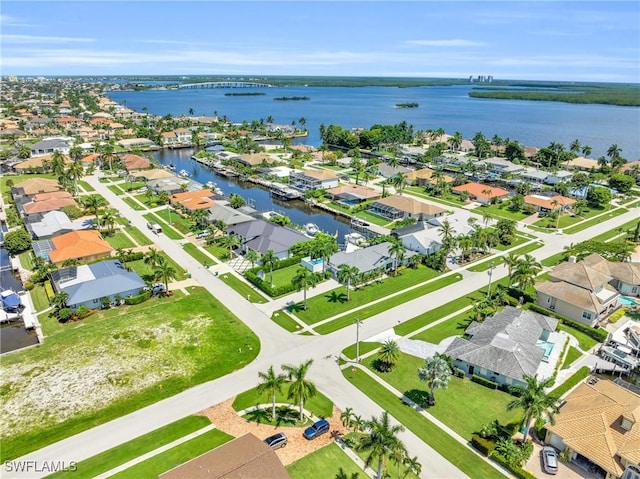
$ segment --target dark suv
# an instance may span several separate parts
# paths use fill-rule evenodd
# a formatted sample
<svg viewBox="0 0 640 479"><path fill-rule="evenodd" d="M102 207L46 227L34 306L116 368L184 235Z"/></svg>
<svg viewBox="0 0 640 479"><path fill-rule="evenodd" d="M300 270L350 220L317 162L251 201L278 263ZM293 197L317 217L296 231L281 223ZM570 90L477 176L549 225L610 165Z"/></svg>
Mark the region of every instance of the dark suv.
<svg viewBox="0 0 640 479"><path fill-rule="evenodd" d="M304 437L309 440L313 439L320 435L329 431L330 427L329 422L325 419L321 419L306 429L303 434Z"/></svg>
<svg viewBox="0 0 640 479"><path fill-rule="evenodd" d="M267 438L262 441L266 444L272 449L277 449L285 447L288 441L287 437L285 433L280 432L271 436Z"/></svg>

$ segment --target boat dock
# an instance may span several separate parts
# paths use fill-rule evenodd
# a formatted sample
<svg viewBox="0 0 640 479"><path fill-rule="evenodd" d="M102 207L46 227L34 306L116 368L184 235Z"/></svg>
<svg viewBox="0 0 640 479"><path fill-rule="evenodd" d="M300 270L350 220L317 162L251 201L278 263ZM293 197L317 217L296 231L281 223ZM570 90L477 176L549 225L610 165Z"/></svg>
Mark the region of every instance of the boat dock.
<svg viewBox="0 0 640 479"><path fill-rule="evenodd" d="M300 191L287 186L272 185L270 189L270 194L275 197L279 199L287 201L297 199L302 199L304 196Z"/></svg>

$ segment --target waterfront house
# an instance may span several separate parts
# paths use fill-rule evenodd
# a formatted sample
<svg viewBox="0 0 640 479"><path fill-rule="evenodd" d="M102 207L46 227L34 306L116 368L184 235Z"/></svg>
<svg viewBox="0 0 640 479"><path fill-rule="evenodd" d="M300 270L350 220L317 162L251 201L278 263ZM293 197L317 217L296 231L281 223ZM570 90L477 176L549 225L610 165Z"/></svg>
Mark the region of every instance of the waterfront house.
<svg viewBox="0 0 640 479"><path fill-rule="evenodd" d="M566 212L575 206L576 200L566 197L560 195L548 196L533 194L535 195L526 195L524 198L524 203L535 208L540 213L546 213L560 211Z"/></svg>
<svg viewBox="0 0 640 479"><path fill-rule="evenodd" d="M133 154L125 154L121 156L121 161L125 169L129 172L149 169L153 165L149 159Z"/></svg>
<svg viewBox="0 0 640 479"><path fill-rule="evenodd" d="M284 259L290 256L289 250L293 245L301 242L305 242L311 240L307 236L295 230L277 225L271 222L260 219L253 220L233 225L227 229L227 233L238 235L242 240L241 250L244 251L251 249L261 254L265 253L269 250L273 250L274 254L280 259Z"/></svg>
<svg viewBox="0 0 640 479"><path fill-rule="evenodd" d="M533 185L543 185L549 175L549 173L545 171L539 170L534 168L530 168L523 172L519 175L520 179L529 183Z"/></svg>
<svg viewBox="0 0 640 479"><path fill-rule="evenodd" d="M308 169L301 172L292 172L289 177L289 184L293 187L303 191L321 189L327 189L337 187L339 183L339 177L334 171L322 169Z"/></svg>
<svg viewBox="0 0 640 479"><path fill-rule="evenodd" d="M505 198L509 195L508 191L498 187L485 185L480 183L472 183L474 182L453 187L452 191L459 194L463 192L467 193L472 200L482 204L488 204Z"/></svg>
<svg viewBox="0 0 640 479"><path fill-rule="evenodd" d="M527 386L523 376L535 376L538 372L541 362L549 360L550 348L560 345L549 346L550 334L557 328L558 320L544 315L506 305L504 310L480 322L474 321L467 327L464 338L456 337L444 353L454 359L455 366L470 375L477 375L502 385L511 386Z"/></svg>
<svg viewBox="0 0 640 479"><path fill-rule="evenodd" d="M218 221L222 222L225 226L230 226L255 220L255 218L244 213L238 209L235 209L229 206L228 201L215 201L213 205L208 210L209 213L207 219L208 223L212 224Z"/></svg>
<svg viewBox="0 0 640 479"><path fill-rule="evenodd" d="M497 177L504 177L514 175L518 175L525 170L524 166L512 162L506 159L497 157L493 157L475 162L475 164Z"/></svg>
<svg viewBox="0 0 640 479"><path fill-rule="evenodd" d="M169 171L163 169L153 168L152 169L135 171L131 172L131 176L138 179L143 179L147 181L172 178L175 182L179 178L174 174Z"/></svg>
<svg viewBox="0 0 640 479"><path fill-rule="evenodd" d="M415 198L393 195L374 201L367 206L367 210L373 214L392 220L411 218L416 218L419 220L425 220L442 216L445 214L446 210L438 206L420 201Z"/></svg>
<svg viewBox="0 0 640 479"><path fill-rule="evenodd" d="M434 176L435 171L430 168L424 168L409 172L406 176L406 180L409 185L422 186L432 186L436 184L436 179ZM441 180L448 184L453 183L453 177L447 175L443 175Z"/></svg>
<svg viewBox="0 0 640 479"><path fill-rule="evenodd" d="M146 149L153 148L157 146L152 140L145 138L131 138L129 139L123 139L118 141L117 144L123 148L128 149L137 148L141 148Z"/></svg>
<svg viewBox="0 0 640 479"><path fill-rule="evenodd" d="M34 240L38 240L49 239L72 231L93 229L94 225L93 220L85 218L72 221L69 219L68 215L61 211L51 211L42 215L40 221L25 224L26 229L31 235Z"/></svg>
<svg viewBox="0 0 640 479"><path fill-rule="evenodd" d="M571 181L573 177L573 173L569 171L565 170L559 170L548 174L547 178L545 179L545 183L552 186L561 183L567 183Z"/></svg>
<svg viewBox="0 0 640 479"><path fill-rule="evenodd" d="M423 254L432 254L440 250L442 243L442 237L438 228L431 225L426 221L420 221L406 227L393 230L391 234L398 239L407 250Z"/></svg>
<svg viewBox="0 0 640 479"><path fill-rule="evenodd" d="M99 309L102 305L102 298L108 298L111 304L116 304L118 299L139 295L146 286L145 281L135 272L129 272L118 260L107 260L87 265L83 265L60 269L52 272L51 276L54 289L58 293L64 292L68 294L67 306L73 310L81 306L85 306L90 309Z"/></svg>
<svg viewBox="0 0 640 479"><path fill-rule="evenodd" d="M396 166L392 166L385 162L380 162L376 167L376 174L384 178L390 178L399 174L407 174L412 171L411 169L400 165Z"/></svg>
<svg viewBox="0 0 640 479"><path fill-rule="evenodd" d="M162 135L163 145L171 147L182 146L190 146L192 142L192 131L186 128L180 128L167 132L163 132Z"/></svg>
<svg viewBox="0 0 640 479"><path fill-rule="evenodd" d="M597 472L599 477L625 479L637 479L640 475L640 395L637 388L622 382L615 382L592 377L579 385L564 398L554 422L545 424L546 434L544 442L561 451L565 451L570 461L580 464L584 468Z"/></svg>
<svg viewBox="0 0 640 479"><path fill-rule="evenodd" d="M382 274L393 270L395 262L395 258L389 254L390 242L385 242L351 251L342 251L334 254L328 259L327 268L337 280L337 273L341 265L346 264L352 267L356 267L362 275L377 270ZM402 263L413 254L409 252L401 262Z"/></svg>
<svg viewBox="0 0 640 479"><path fill-rule="evenodd" d="M233 153L229 158L229 159L237 162L245 166L253 168L264 165L269 165L274 163L275 161L273 157L266 153L237 154ZM221 152L217 154L222 159Z"/></svg>
<svg viewBox="0 0 640 479"><path fill-rule="evenodd" d="M570 160L562 162L561 165L565 168L569 170L588 171L594 170L598 170L600 166L597 160L578 156Z"/></svg>
<svg viewBox="0 0 640 479"><path fill-rule="evenodd" d="M328 189L325 192L328 197L332 200L350 207L369 200L375 199L380 197L381 193L376 190L360 185L347 184Z"/></svg>
<svg viewBox="0 0 640 479"><path fill-rule="evenodd" d="M175 193L170 196L170 201L172 205L178 206L186 210L191 211L199 209L207 209L212 207L215 203L213 200L214 194L210 189L206 188L204 189Z"/></svg>
<svg viewBox="0 0 640 479"><path fill-rule="evenodd" d="M43 171L49 169L51 165L52 159L52 154L46 154L34 157L33 157L18 163L13 166L13 170L17 173L21 174L36 171ZM63 161L66 166L73 161L67 156L63 156Z"/></svg>
<svg viewBox="0 0 640 479"><path fill-rule="evenodd" d="M55 264L59 265L63 263L67 260L90 261L109 257L114 250L109 243L104 240L98 231L94 230L81 230L79 231L74 231L57 236L49 240L41 240L33 243L34 254L50 261Z"/></svg>
<svg viewBox="0 0 640 479"><path fill-rule="evenodd" d="M66 155L69 154L70 146L67 140L60 138L52 138L50 139L45 139L41 141L34 143L30 148L31 152L31 156L39 156L51 154L58 152Z"/></svg>
<svg viewBox="0 0 640 479"><path fill-rule="evenodd" d="M182 184L184 182L179 180L181 179L174 175L170 177L161 178L147 181L147 187L157 193L165 192L170 195L183 191Z"/></svg>

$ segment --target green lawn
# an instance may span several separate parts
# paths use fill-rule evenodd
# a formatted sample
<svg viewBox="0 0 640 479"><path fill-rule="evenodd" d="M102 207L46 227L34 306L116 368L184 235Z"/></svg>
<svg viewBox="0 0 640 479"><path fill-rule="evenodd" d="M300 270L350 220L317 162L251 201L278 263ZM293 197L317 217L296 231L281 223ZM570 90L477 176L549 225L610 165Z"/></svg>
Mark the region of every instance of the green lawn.
<svg viewBox="0 0 640 479"><path fill-rule="evenodd" d="M257 405L261 404L272 405L272 399L270 395L264 394L260 395L257 391L257 388L253 388L236 396L232 405L234 411L239 411L255 407ZM333 403L319 391L316 395L304 403L304 409L310 411L315 415L319 417L331 417L333 410ZM276 403L292 403L287 397L288 386L285 384L282 389L282 393L276 394ZM279 372L278 368L274 367L277 373ZM297 408L298 404L291 404ZM258 383L258 377L255 382Z"/></svg>
<svg viewBox="0 0 640 479"><path fill-rule="evenodd" d="M146 237L137 227L133 226L126 226L125 230L133 239L139 246L151 245L154 243Z"/></svg>
<svg viewBox="0 0 640 479"><path fill-rule="evenodd" d="M558 397L562 396L579 383L587 377L590 373L590 368L586 366L583 366L559 386L550 391L550 394Z"/></svg>
<svg viewBox="0 0 640 479"><path fill-rule="evenodd" d="M134 411L196 385L223 376L252 362L260 350L259 339L215 298L202 288L191 287L189 295L177 295L167 298L153 298L139 305L111 308L74 323L58 324L59 329L48 336L44 344L8 355L1 363L0 390L11 392L0 396L0 406L5 410L9 401L15 414L1 417L2 461L17 457ZM31 394L33 388L40 390L38 403L34 404ZM60 377L64 377L65 388L53 387L60 383Z"/></svg>
<svg viewBox="0 0 640 479"><path fill-rule="evenodd" d="M32 271L34 266L33 263L33 259L34 259L32 250L28 250L18 255L19 261L23 268L28 269L26 270Z"/></svg>
<svg viewBox="0 0 640 479"><path fill-rule="evenodd" d="M462 279L461 275L455 274L449 276L443 277L433 281L425 285L406 292L377 303L368 305L354 313L354 316L345 315L332 321L323 324L313 329L320 334L328 334L343 328L353 323L353 318L356 317L361 320L366 319L387 310L454 283Z"/></svg>
<svg viewBox="0 0 640 479"><path fill-rule="evenodd" d="M492 264L495 266L503 266L503 257L495 257L487 261L480 263L468 268L468 271L479 272L485 271L489 269ZM543 244L538 242L534 242L511 251L514 254L519 255L523 255L531 252L543 246Z"/></svg>
<svg viewBox="0 0 640 479"><path fill-rule="evenodd" d="M531 215L521 211L512 211L508 208L508 204L505 202L500 202L492 205L483 205L474 209L473 212L479 214L483 214L488 213L494 218L501 219L499 218L504 218L516 221L519 221Z"/></svg>
<svg viewBox="0 0 640 479"><path fill-rule="evenodd" d="M410 186L405 188L404 191L412 195L427 199L431 201L436 202L442 204L446 206L451 206L459 208L465 205L465 202L460 201L459 196L448 193L443 197L438 197L432 196L426 193L423 187Z"/></svg>
<svg viewBox="0 0 640 479"><path fill-rule="evenodd" d="M348 214L348 215L356 217L368 222L375 224L379 226L384 226L390 223L391 220L373 214L366 211L355 211L351 208L344 205L334 202L330 202L325 205L337 211L340 211Z"/></svg>
<svg viewBox="0 0 640 479"><path fill-rule="evenodd" d="M214 264L214 260L200 250L195 244L191 243L184 243L183 248L186 252L203 265L210 265Z"/></svg>
<svg viewBox="0 0 640 479"><path fill-rule="evenodd" d="M167 223L184 235L190 233L192 224L188 219L182 217L179 213L174 210L169 211L169 210L165 208L154 213L161 218Z"/></svg>
<svg viewBox="0 0 640 479"><path fill-rule="evenodd" d="M351 478L353 474L358 474L358 479L364 479L367 477L363 470L356 465L341 449L336 443L331 443L302 458L286 467L287 471L292 479L335 479L341 468L345 472L347 478Z"/></svg>
<svg viewBox="0 0 640 479"><path fill-rule="evenodd" d="M157 215L152 213L142 215L148 222L159 224L162 228L162 232L170 239L178 240L183 239L183 235L181 234L166 223Z"/></svg>
<svg viewBox="0 0 640 479"><path fill-rule="evenodd" d="M128 249L136 246L131 240L128 236L121 232L116 232L112 235L106 236L104 239L116 250L120 248L124 249Z"/></svg>
<svg viewBox="0 0 640 479"><path fill-rule="evenodd" d="M377 382L361 371L353 372L349 367L343 371L344 377L366 394L381 407L398 420L408 429L418 436L428 445L468 476L475 479L504 478L502 474L486 462L468 447L463 445L443 431L439 427L427 420L414 409L407 405ZM462 418L467 418L471 415L465 410ZM441 389L435 398L442 400ZM459 401L463 407L463 401Z"/></svg>
<svg viewBox="0 0 640 479"><path fill-rule="evenodd" d="M113 469L132 460L211 424L210 420L204 416L189 416L131 440L78 463L75 471L62 471L46 477L50 478L67 478L90 479Z"/></svg>
<svg viewBox="0 0 640 479"><path fill-rule="evenodd" d="M578 350L572 346L570 346L568 352L564 361L561 369L566 369L570 367L570 365L582 356L582 353Z"/></svg>
<svg viewBox="0 0 640 479"><path fill-rule="evenodd" d="M270 318L277 324L281 327L290 332L295 332L302 327L288 314L283 310L275 311Z"/></svg>
<svg viewBox="0 0 640 479"><path fill-rule="evenodd" d="M167 451L146 460L110 477L127 479L134 478L148 478L157 477L161 474L171 469L205 453L233 439L233 437L221 431L214 429L181 444Z"/></svg>
<svg viewBox="0 0 640 479"><path fill-rule="evenodd" d="M615 237L619 234L618 229L622 231L628 231L636 226L638 222L638 219L634 219L624 224L619 228L612 229L596 236L591 239L594 241L606 241L611 239Z"/></svg>
<svg viewBox="0 0 640 479"><path fill-rule="evenodd" d="M123 198L122 198L125 203L129 205L132 209L139 211L147 209L147 207L134 200L134 199L129 197L125 197Z"/></svg>
<svg viewBox="0 0 640 479"><path fill-rule="evenodd" d="M405 465L397 463L391 459L386 463L384 471L384 479L420 479L412 471L408 470ZM352 441L357 444L360 438L361 438L367 435L365 433L357 432L350 432L345 435L344 439L347 441ZM366 461L369 456L369 452L365 450L358 450L357 445L351 449L362 461ZM371 460L370 466L373 470L377 470L378 459L378 455L374 455Z"/></svg>
<svg viewBox="0 0 640 479"><path fill-rule="evenodd" d="M139 274L141 278L149 283L153 283L156 279L153 270L149 266L144 263L144 258L139 260L127 262L127 266L129 267ZM163 252L159 254L172 266L176 273L176 277L175 280L179 281L187 278L187 271L176 263L175 261Z"/></svg>
<svg viewBox="0 0 640 479"><path fill-rule="evenodd" d="M79 180L78 182L78 186L79 186L86 192L94 192L95 190L90 184L85 181Z"/></svg>
<svg viewBox="0 0 640 479"><path fill-rule="evenodd" d="M43 310L49 307L49 301L43 285L44 284L36 284L30 292L31 298L33 302L36 312L43 311Z"/></svg>
<svg viewBox="0 0 640 479"><path fill-rule="evenodd" d="M513 248L532 239L537 239L530 235L525 235L520 233L515 235L515 239L511 243L507 245L499 244L495 246L495 250L504 251Z"/></svg>
<svg viewBox="0 0 640 479"><path fill-rule="evenodd" d="M559 323L557 329L568 333L575 337L578 340L579 346L584 352L590 349L598 343L597 341L584 333L568 325Z"/></svg>
<svg viewBox="0 0 640 479"><path fill-rule="evenodd" d="M107 188L114 193L119 196L124 194L125 193L124 190L117 185L108 185Z"/></svg>
<svg viewBox="0 0 640 479"><path fill-rule="evenodd" d="M435 326L425 330L415 336L411 336L411 339L424 341L435 344L439 344L444 339L453 336L462 336L467 327L472 319L472 314L471 310L469 310L452 317L445 321Z"/></svg>
<svg viewBox="0 0 640 479"><path fill-rule="evenodd" d="M205 249L217 258L222 261L226 261L228 258L229 252L227 248L220 246L216 244L212 244L204 247Z"/></svg>
<svg viewBox="0 0 640 479"><path fill-rule="evenodd" d="M598 217L592 218L562 231L566 234L573 234L595 225L596 225L614 217L626 213L628 210L625 208L616 208L608 213Z"/></svg>
<svg viewBox="0 0 640 479"><path fill-rule="evenodd" d="M228 273L220 276L220 279L237 292L244 298L246 298L252 303L264 303L268 302L268 299L250 285L242 281L232 274ZM211 260L209 260L210 264Z"/></svg>
<svg viewBox="0 0 640 479"><path fill-rule="evenodd" d="M363 342L365 341L359 343L359 352L361 357L365 354L380 347L382 343L378 342ZM349 346L342 351L342 354L348 358L355 360L356 356L356 344L354 344Z"/></svg>
<svg viewBox="0 0 640 479"><path fill-rule="evenodd" d="M273 282L274 288L285 286L291 284L291 279L296 275L299 268L301 268L300 264L296 264L284 268L278 269L273 271ZM268 269L265 272L265 280L270 282L271 275ZM309 291L311 292L314 290L310 287Z"/></svg>
<svg viewBox="0 0 640 479"><path fill-rule="evenodd" d="M554 255L548 257L542 260L541 263L544 266L551 267L556 265L562 262L564 258L564 253L561 252Z"/></svg>

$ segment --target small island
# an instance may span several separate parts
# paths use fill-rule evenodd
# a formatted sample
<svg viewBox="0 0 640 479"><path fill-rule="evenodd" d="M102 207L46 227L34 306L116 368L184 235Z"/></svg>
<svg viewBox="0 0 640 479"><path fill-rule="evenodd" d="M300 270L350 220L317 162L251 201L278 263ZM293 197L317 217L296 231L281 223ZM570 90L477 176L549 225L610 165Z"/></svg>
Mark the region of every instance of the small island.
<svg viewBox="0 0 640 479"><path fill-rule="evenodd" d="M399 103L394 106L397 108L416 108L420 105L419 104L415 102L412 102L408 103Z"/></svg>
<svg viewBox="0 0 640 479"><path fill-rule="evenodd" d="M291 97L274 97L273 99L277 101L297 101L310 100L310 98L306 96L295 96Z"/></svg>
<svg viewBox="0 0 640 479"><path fill-rule="evenodd" d="M229 92L224 94L226 95L224 96L262 96L266 95L266 93L260 92Z"/></svg>

